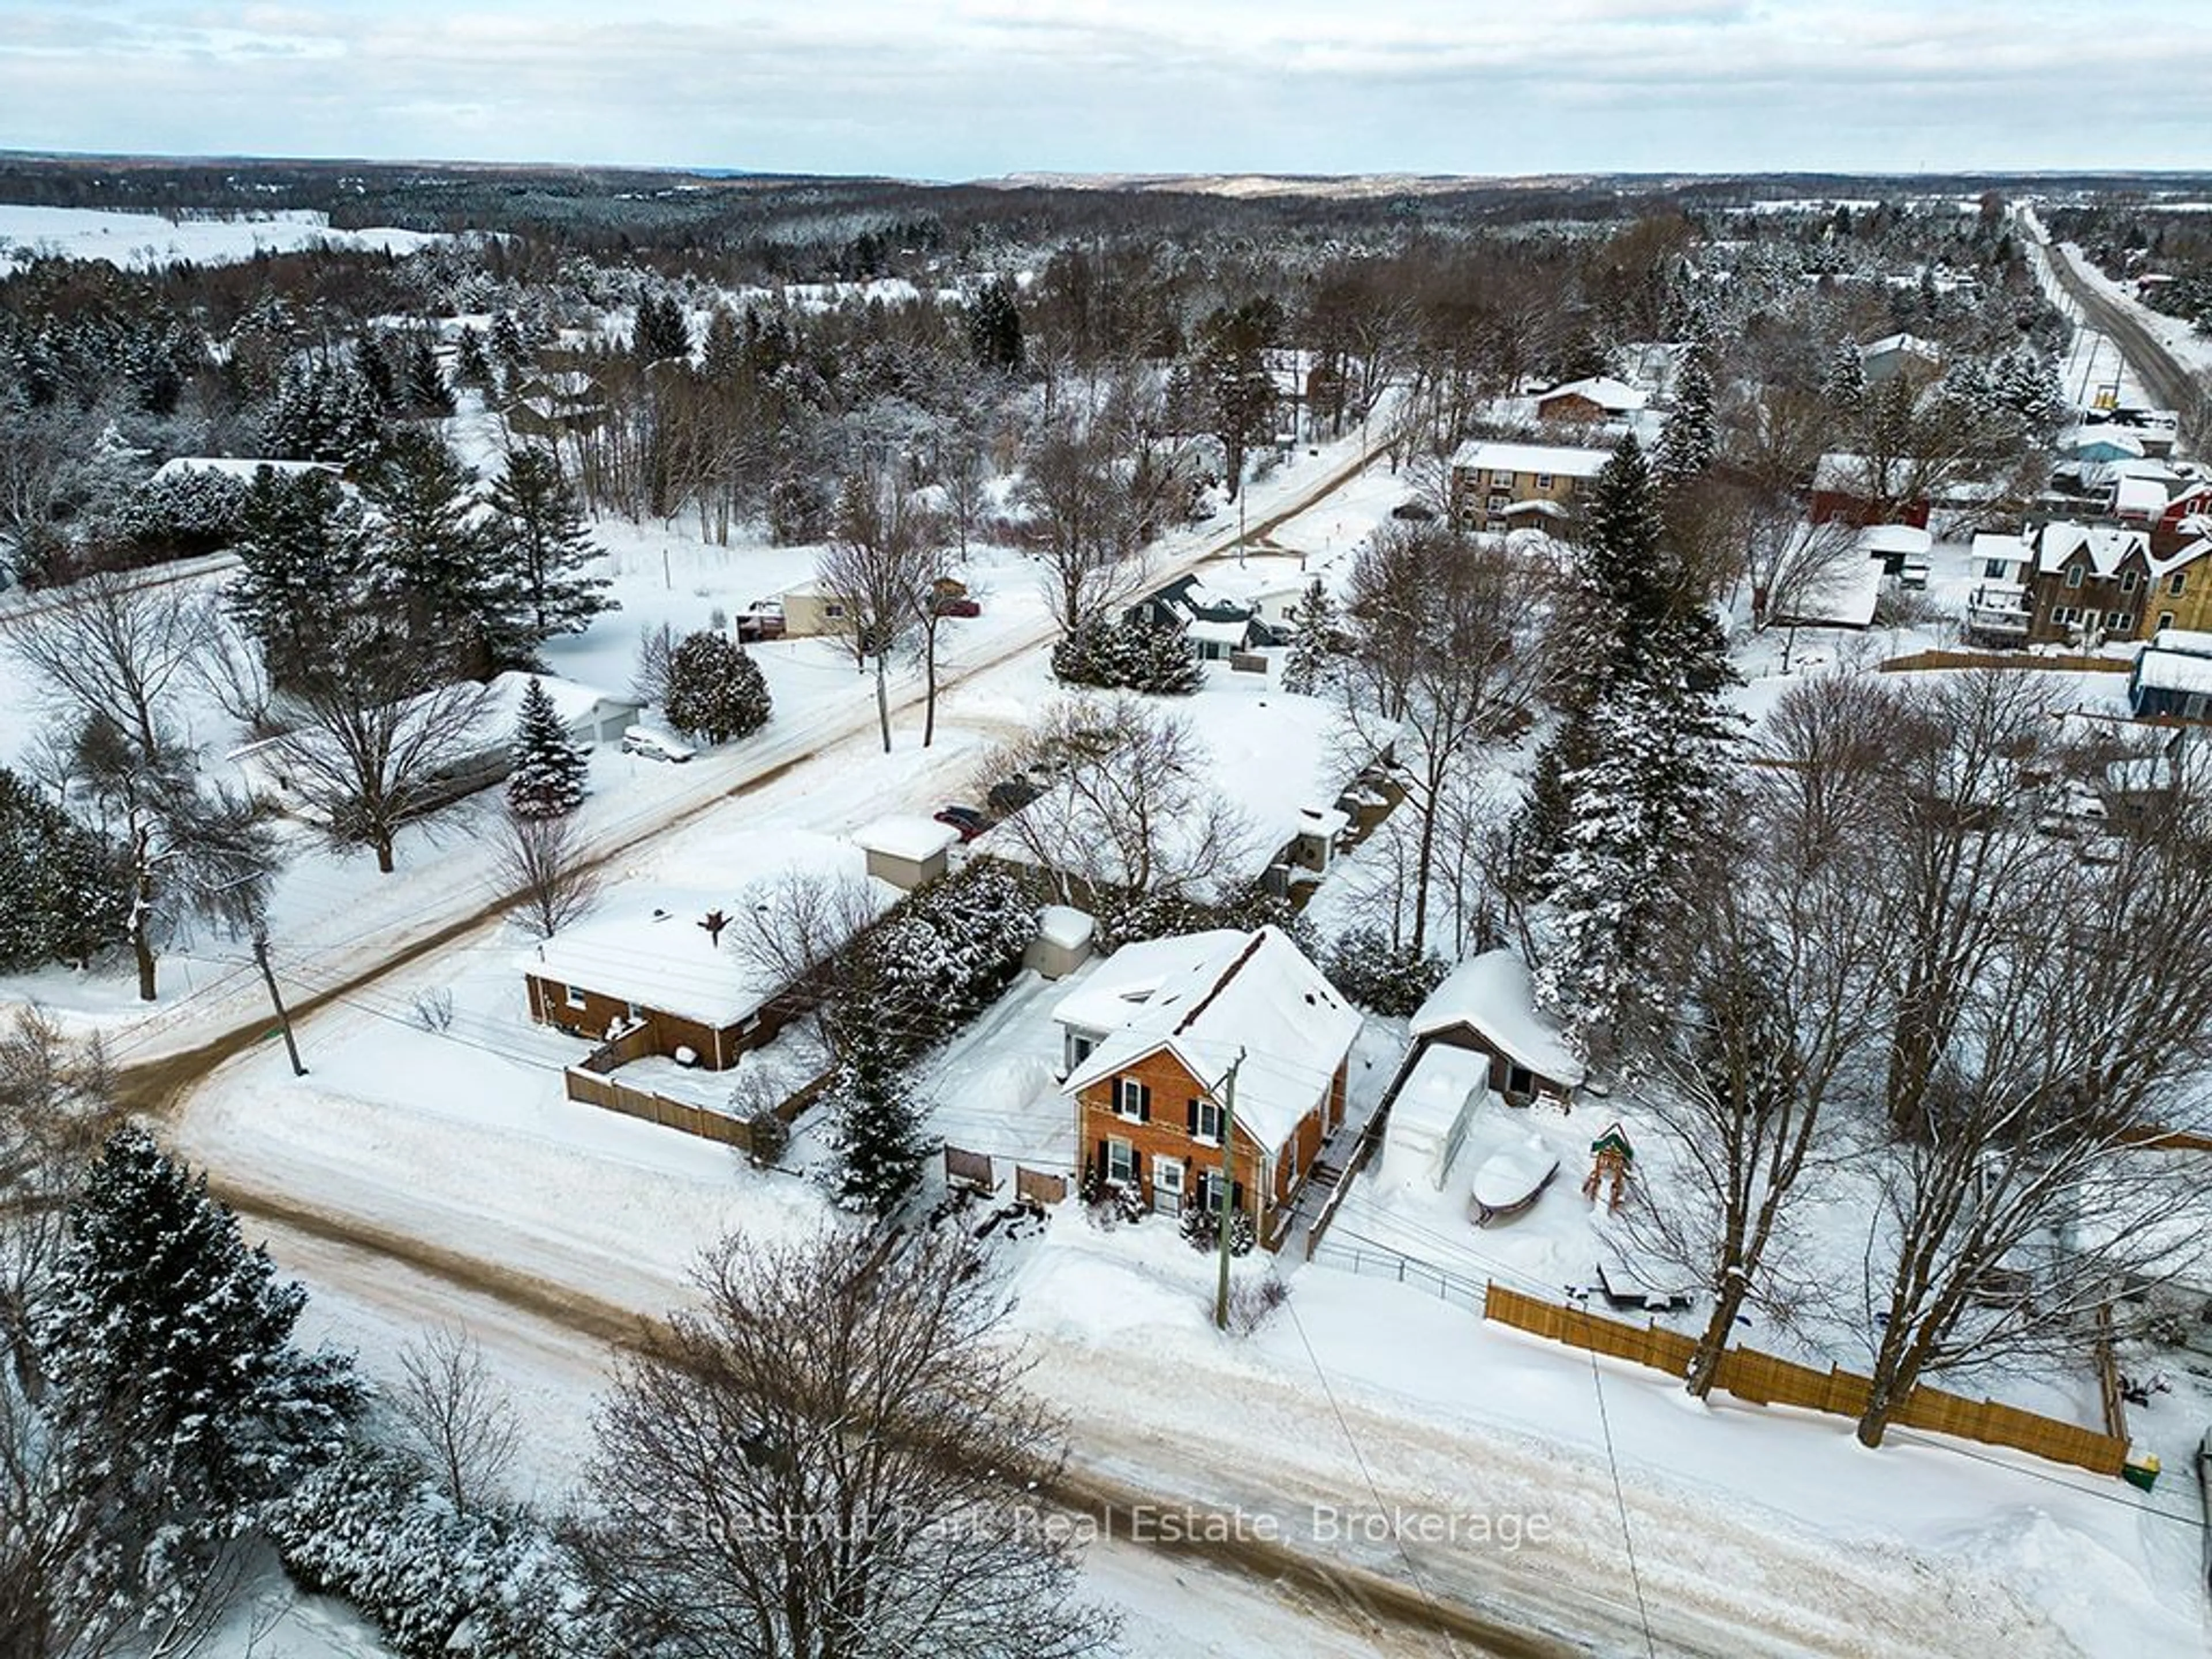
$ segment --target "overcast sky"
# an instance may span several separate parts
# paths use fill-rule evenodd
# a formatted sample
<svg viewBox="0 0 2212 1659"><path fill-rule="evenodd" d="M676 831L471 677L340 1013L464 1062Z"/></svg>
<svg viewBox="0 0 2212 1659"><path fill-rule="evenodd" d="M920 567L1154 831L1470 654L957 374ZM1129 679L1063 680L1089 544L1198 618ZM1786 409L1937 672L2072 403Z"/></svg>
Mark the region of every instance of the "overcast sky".
<svg viewBox="0 0 2212 1659"><path fill-rule="evenodd" d="M2212 166L2212 78L2201 72L2212 21L2209 0L325 0L223 5L5 0L0 6L0 149L572 161L965 178L1028 171L1524 173L1559 170L2002 169Z"/></svg>

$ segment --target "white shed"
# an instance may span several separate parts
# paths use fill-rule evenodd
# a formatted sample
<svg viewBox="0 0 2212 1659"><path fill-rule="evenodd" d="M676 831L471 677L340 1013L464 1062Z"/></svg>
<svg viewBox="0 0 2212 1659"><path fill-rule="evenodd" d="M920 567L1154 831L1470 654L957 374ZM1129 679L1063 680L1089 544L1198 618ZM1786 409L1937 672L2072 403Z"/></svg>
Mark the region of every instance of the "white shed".
<svg viewBox="0 0 2212 1659"><path fill-rule="evenodd" d="M866 853L867 874L908 891L947 873L949 848L961 838L957 828L920 816L899 815L879 819L857 832L853 839Z"/></svg>

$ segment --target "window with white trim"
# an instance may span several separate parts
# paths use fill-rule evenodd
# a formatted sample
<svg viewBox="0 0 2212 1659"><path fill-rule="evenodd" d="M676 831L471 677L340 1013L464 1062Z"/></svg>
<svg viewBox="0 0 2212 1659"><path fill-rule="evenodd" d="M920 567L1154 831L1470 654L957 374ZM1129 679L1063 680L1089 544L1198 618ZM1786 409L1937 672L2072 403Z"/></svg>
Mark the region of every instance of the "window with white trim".
<svg viewBox="0 0 2212 1659"><path fill-rule="evenodd" d="M1107 1141L1107 1176L1109 1181L1126 1183L1134 1180L1137 1168L1133 1145L1129 1140L1109 1137Z"/></svg>
<svg viewBox="0 0 2212 1659"><path fill-rule="evenodd" d="M2185 572L2176 572L2170 577L2167 592L2171 596L2180 596L2185 592Z"/></svg>
<svg viewBox="0 0 2212 1659"><path fill-rule="evenodd" d="M2084 573L2082 567L2076 565L2068 569L2066 585L2069 589L2077 589L2082 586Z"/></svg>
<svg viewBox="0 0 2212 1659"><path fill-rule="evenodd" d="M1190 1102L1189 1131L1195 1139L1219 1143L1223 1125L1223 1113L1220 1104L1212 1099L1200 1097Z"/></svg>
<svg viewBox="0 0 2212 1659"><path fill-rule="evenodd" d="M1127 1076L1115 1079L1114 1097L1115 1112L1123 1118L1143 1121L1149 1118L1150 1088L1139 1079Z"/></svg>
<svg viewBox="0 0 2212 1659"><path fill-rule="evenodd" d="M573 1009L585 1009L587 1006L587 993L582 988L574 985L566 987L565 996L567 1006Z"/></svg>

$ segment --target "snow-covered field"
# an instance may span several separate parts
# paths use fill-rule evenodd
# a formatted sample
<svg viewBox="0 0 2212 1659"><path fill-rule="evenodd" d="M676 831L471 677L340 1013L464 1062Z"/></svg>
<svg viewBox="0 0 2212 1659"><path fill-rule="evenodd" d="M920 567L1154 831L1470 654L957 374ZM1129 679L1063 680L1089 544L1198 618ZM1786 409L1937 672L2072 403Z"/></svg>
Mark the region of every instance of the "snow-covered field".
<svg viewBox="0 0 2212 1659"><path fill-rule="evenodd" d="M33 255L99 260L125 268L147 269L183 261L205 264L244 262L259 253L294 252L321 245L406 255L441 239L436 234L388 228L333 231L321 212L294 209L252 216L174 219L152 214L0 203L0 268L26 263Z"/></svg>

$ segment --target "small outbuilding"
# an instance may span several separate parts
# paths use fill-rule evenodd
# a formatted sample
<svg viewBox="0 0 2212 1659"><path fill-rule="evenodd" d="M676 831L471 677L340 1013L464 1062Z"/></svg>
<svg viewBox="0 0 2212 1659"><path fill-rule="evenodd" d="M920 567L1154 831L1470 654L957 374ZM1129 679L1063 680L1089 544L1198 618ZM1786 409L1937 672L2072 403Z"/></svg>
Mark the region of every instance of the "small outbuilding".
<svg viewBox="0 0 2212 1659"><path fill-rule="evenodd" d="M1437 1042L1490 1055L1489 1086L1511 1105L1528 1106L1540 1097L1566 1106L1584 1079L1584 1066L1555 1021L1536 1006L1530 970L1509 951L1501 949L1480 955L1455 969L1414 1013L1408 1030L1418 1048Z"/></svg>
<svg viewBox="0 0 2212 1659"><path fill-rule="evenodd" d="M908 892L947 873L949 848L961 838L957 828L924 817L902 815L881 818L857 832L852 839L866 853L867 874Z"/></svg>

